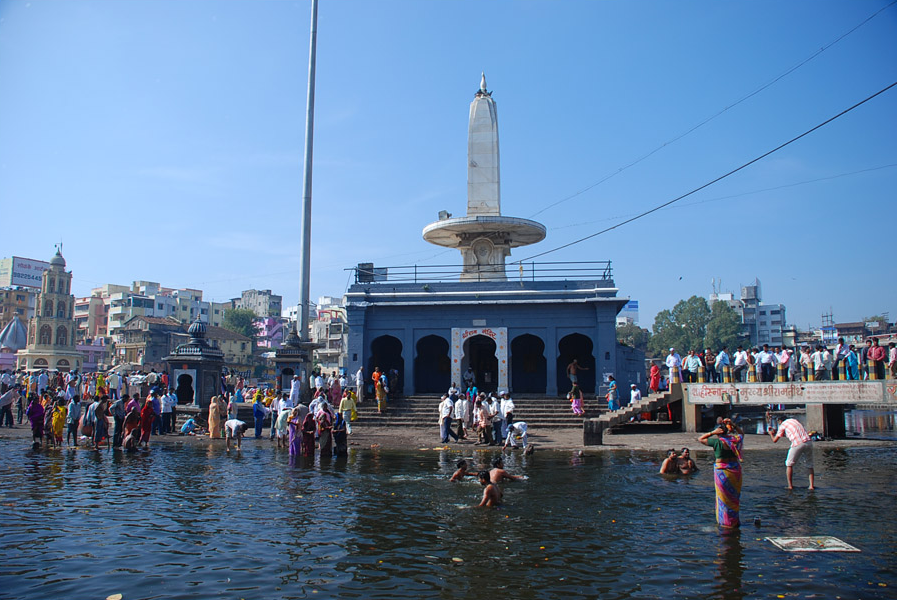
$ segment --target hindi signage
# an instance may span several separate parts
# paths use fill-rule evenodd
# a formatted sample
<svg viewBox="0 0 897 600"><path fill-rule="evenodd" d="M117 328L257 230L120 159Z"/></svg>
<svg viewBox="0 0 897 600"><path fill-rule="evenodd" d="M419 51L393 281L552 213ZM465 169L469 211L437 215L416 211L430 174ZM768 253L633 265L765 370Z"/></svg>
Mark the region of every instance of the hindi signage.
<svg viewBox="0 0 897 600"><path fill-rule="evenodd" d="M888 393L886 381L852 381L850 382L822 382L707 384L687 384L683 385L687 402L691 404L733 404L754 405L779 404L897 404L897 397L892 393Z"/></svg>

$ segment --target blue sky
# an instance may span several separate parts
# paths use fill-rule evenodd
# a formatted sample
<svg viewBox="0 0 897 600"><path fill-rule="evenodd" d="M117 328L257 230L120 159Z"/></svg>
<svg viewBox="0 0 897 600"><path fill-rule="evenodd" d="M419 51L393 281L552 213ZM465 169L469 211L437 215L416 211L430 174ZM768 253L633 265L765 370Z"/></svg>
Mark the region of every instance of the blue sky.
<svg viewBox="0 0 897 600"><path fill-rule="evenodd" d="M681 2L322 0L319 15L312 251L312 296L343 294L352 265L459 264L459 255L423 242L420 232L443 208L459 216L466 208L467 111L484 69L499 110L503 214L538 219L549 229L545 242L512 253L517 260L583 237L691 190L781 144L897 80L897 5L891 6L798 69L689 134L586 192L546 209L665 144L791 69L889 4L885 1ZM141 279L204 290L206 299L223 301L250 287L272 289L292 305L298 299L299 227L310 5L309 1L7 1L0 2L0 195L4 233L0 253L48 260L61 239L78 296L97 285ZM733 292L758 277L765 301L785 303L789 321L805 328L831 309L839 322L887 311L897 319L893 234L897 164L897 87L811 135L668 209L539 260L612 260L621 294L640 300L642 325L683 297L710 294L712 277Z"/></svg>

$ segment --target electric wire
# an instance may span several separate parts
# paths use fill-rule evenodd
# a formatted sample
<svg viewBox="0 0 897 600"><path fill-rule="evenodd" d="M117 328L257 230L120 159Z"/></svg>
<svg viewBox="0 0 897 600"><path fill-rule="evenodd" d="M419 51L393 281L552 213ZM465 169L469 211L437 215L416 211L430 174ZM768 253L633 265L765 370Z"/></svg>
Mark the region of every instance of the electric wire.
<svg viewBox="0 0 897 600"><path fill-rule="evenodd" d="M686 193L605 229L554 248L510 263L517 264L537 258L583 242L613 230L658 211L700 191L732 175L765 158L797 141L823 127L896 86L897 81L889 85L839 113L820 123L810 129L730 171Z"/></svg>
<svg viewBox="0 0 897 600"><path fill-rule="evenodd" d="M897 0L892 1L834 40L823 46L808 57L785 71L760 87L744 96L740 99L700 122L684 132L660 145L646 154L606 175L598 181L566 197L552 203L529 216L530 219L556 206L579 196L603 183L631 167L640 163L666 147L680 140L740 104L768 88L806 64L849 35L895 4L897 4Z"/></svg>

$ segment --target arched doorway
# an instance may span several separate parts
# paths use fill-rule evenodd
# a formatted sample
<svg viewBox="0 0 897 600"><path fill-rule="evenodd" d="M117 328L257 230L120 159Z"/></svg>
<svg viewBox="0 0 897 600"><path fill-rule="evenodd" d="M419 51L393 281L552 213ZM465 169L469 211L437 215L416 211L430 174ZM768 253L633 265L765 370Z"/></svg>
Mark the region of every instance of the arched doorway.
<svg viewBox="0 0 897 600"><path fill-rule="evenodd" d="M290 367L286 367L282 369L279 382L282 391L288 393L290 392L292 385L292 379L295 374L294 370Z"/></svg>
<svg viewBox="0 0 897 600"><path fill-rule="evenodd" d="M193 378L190 374L182 373L177 378L177 386L175 392L179 405L184 405L193 404L195 400L194 395Z"/></svg>
<svg viewBox="0 0 897 600"><path fill-rule="evenodd" d="M56 364L56 369L61 372L66 372L70 371L71 367L70 362L66 359L59 359Z"/></svg>
<svg viewBox="0 0 897 600"><path fill-rule="evenodd" d="M567 367L576 359L579 365L585 369L578 371L578 383L584 393L594 394L596 390L596 383L595 360L593 354L593 344L590 338L582 334L574 333L564 337L559 341L558 348L560 355L557 360L557 377L558 393L563 396L570 390L571 384L567 374Z"/></svg>
<svg viewBox="0 0 897 600"><path fill-rule="evenodd" d="M443 337L436 335L429 335L420 339L416 346L417 352L414 362L414 384L416 393L445 393L451 383L451 361L449 355L449 342Z"/></svg>
<svg viewBox="0 0 897 600"><path fill-rule="evenodd" d="M516 393L545 393L547 386L547 362L544 355L545 343L535 335L525 334L513 339L511 343L511 392Z"/></svg>
<svg viewBox="0 0 897 600"><path fill-rule="evenodd" d="M498 382L498 360L496 356L496 342L489 337L482 335L476 335L464 341L464 356L462 360L461 370L463 374L470 366L474 371L476 385L480 391L496 391ZM457 382L460 386L463 382Z"/></svg>
<svg viewBox="0 0 897 600"><path fill-rule="evenodd" d="M388 335L384 335L374 339L371 344L371 356L369 360L367 373L369 378L375 368L379 367L381 371L387 373L394 368L398 373L398 381L397 390L390 389L390 396L400 392L403 386L404 362L402 355L402 344L400 340L395 337ZM373 396L373 390L369 385L370 379L366 383L366 388L369 396Z"/></svg>

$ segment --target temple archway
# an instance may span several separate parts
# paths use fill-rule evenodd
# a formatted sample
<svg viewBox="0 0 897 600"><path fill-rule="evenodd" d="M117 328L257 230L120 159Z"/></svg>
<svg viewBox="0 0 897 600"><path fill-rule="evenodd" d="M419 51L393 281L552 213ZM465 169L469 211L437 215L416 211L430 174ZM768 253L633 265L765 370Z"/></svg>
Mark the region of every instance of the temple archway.
<svg viewBox="0 0 897 600"><path fill-rule="evenodd" d="M574 333L564 337L559 341L558 348L560 355L557 360L557 379L558 391L561 396L571 389L571 383L567 375L567 367L575 360L585 369L578 371L578 384L584 393L594 394L596 390L595 360L593 354L593 343L589 337L578 333Z"/></svg>
<svg viewBox="0 0 897 600"><path fill-rule="evenodd" d="M531 334L524 334L513 339L511 343L511 392L516 393L546 393L547 383L547 361L544 355L545 343L538 337Z"/></svg>
<svg viewBox="0 0 897 600"><path fill-rule="evenodd" d="M462 360L461 369L462 374L470 367L474 370L477 389L481 391L497 391L498 381L498 359L496 355L496 342L488 336L482 335L475 335L464 341L464 355ZM457 382L459 386L463 386L463 382Z"/></svg>
<svg viewBox="0 0 897 600"><path fill-rule="evenodd" d="M400 390L403 386L404 362L402 355L402 342L397 338L390 335L383 335L374 339L371 344L371 356L368 362L368 368L367 373L372 374L375 368L379 367L382 373L388 373L392 368L398 371L398 387Z"/></svg>
<svg viewBox="0 0 897 600"><path fill-rule="evenodd" d="M436 335L429 335L420 339L416 345L417 352L414 362L414 385L416 393L445 393L451 383L451 361L449 355L449 342L443 337Z"/></svg>

